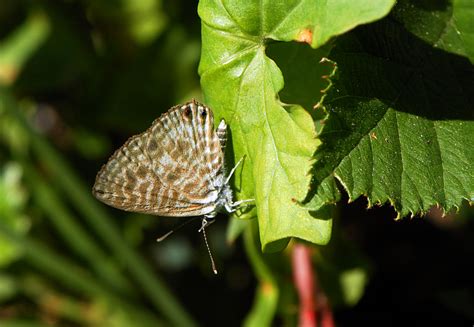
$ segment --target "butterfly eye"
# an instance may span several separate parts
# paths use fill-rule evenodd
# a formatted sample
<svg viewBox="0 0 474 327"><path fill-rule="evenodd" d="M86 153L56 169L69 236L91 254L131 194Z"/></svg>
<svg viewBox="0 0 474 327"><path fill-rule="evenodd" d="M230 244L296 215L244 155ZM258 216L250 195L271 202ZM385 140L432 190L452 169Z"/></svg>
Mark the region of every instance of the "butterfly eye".
<svg viewBox="0 0 474 327"><path fill-rule="evenodd" d="M202 112L201 113L201 117L204 118L207 116L207 112L206 108L203 108Z"/></svg>

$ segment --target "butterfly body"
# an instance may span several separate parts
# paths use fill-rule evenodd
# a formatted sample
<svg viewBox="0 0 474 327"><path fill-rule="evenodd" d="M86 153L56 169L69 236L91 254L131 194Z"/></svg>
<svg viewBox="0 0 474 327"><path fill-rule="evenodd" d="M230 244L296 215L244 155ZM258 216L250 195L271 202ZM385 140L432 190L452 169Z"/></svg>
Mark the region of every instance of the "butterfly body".
<svg viewBox="0 0 474 327"><path fill-rule="evenodd" d="M97 175L93 190L94 197L113 207L123 210L172 217L202 216L212 218L223 209L232 213L241 202L233 202L233 196L225 170L224 155L227 127L223 119L214 131L214 119L211 109L193 100L185 104L174 107L154 121L151 127L141 134L132 137L113 154Z"/></svg>

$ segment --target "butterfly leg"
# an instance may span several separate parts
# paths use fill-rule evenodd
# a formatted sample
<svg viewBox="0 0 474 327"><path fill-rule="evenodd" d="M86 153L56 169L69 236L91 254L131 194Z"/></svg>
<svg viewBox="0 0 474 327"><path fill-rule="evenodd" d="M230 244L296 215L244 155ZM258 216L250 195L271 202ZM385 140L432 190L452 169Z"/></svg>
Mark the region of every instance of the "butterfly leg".
<svg viewBox="0 0 474 327"><path fill-rule="evenodd" d="M215 222L215 218L204 217L203 219L202 217L202 224L199 230L198 231L198 232L202 232L206 227Z"/></svg>
<svg viewBox="0 0 474 327"><path fill-rule="evenodd" d="M230 213L237 211L238 207L239 207L244 203L250 202L254 202L256 200L252 199L243 199L245 200L241 200L231 203L227 203L224 205L226 210ZM245 204L244 206L246 206Z"/></svg>
<svg viewBox="0 0 474 327"><path fill-rule="evenodd" d="M232 169L227 177L225 181L225 184L228 184L229 181L232 176L237 168L241 163L246 156L244 155L237 163Z"/></svg>
<svg viewBox="0 0 474 327"><path fill-rule="evenodd" d="M245 200L240 200L235 202L230 205L233 207L237 207L244 203L253 202L256 200L254 199L243 199Z"/></svg>

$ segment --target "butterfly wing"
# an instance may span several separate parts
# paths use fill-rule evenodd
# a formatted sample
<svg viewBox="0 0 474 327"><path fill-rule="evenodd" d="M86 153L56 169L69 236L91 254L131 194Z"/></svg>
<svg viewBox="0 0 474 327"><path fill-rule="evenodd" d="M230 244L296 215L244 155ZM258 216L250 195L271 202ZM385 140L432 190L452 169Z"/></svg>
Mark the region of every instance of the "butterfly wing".
<svg viewBox="0 0 474 327"><path fill-rule="evenodd" d="M220 146L219 138L213 128L213 117L210 109L193 101L182 106L175 106L155 121L147 131L130 139L114 154L98 173L93 190L93 195L108 205L124 210L167 216L189 216L204 215L216 210L216 204L223 178L223 152Z"/></svg>

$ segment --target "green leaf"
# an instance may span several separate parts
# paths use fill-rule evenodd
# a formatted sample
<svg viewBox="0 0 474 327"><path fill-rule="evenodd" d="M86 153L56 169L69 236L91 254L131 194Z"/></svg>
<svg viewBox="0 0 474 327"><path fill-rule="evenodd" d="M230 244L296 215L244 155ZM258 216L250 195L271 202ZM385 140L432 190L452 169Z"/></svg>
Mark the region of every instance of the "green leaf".
<svg viewBox="0 0 474 327"><path fill-rule="evenodd" d="M474 3L470 0L453 0L453 17L456 22L459 29L458 32L463 43L463 46L467 55L470 59L471 63L474 63Z"/></svg>
<svg viewBox="0 0 474 327"><path fill-rule="evenodd" d="M361 0L338 0L320 1L310 0L302 1L294 0L276 4L272 1L266 1L263 6L262 17L266 18L263 23L269 33L267 37L277 40L281 40L285 41L296 40L309 43L313 48L317 48L327 42L330 38L344 33L359 25L375 21L388 14L395 2L390 0L373 1Z"/></svg>
<svg viewBox="0 0 474 327"><path fill-rule="evenodd" d="M379 1L376 5L363 1L330 1L323 3L316 1L257 2L245 1L201 1L198 9L202 22L202 53L200 65L201 82L207 103L213 108L218 119L225 118L231 128L234 157L236 161L247 155L242 171L236 174L237 180L236 185L240 187L239 198L255 198L262 247L264 251L276 251L285 247L290 237L297 237L314 243L325 244L329 240L331 225L327 210L324 214L311 214L295 203L306 196L310 178L308 172L311 165L311 157L316 148L315 129L310 115L299 105L285 105L278 100L278 93L284 86L283 75L279 68L265 53L268 40L300 40L315 46L321 45L333 36L344 32L359 24L378 19L389 11L394 1Z"/></svg>
<svg viewBox="0 0 474 327"><path fill-rule="evenodd" d="M391 13L391 17L420 39L433 46L455 54L470 57L472 63L474 54L474 9L473 2L469 0L456 0L451 3L447 1L443 3L432 1L418 2L420 1L401 0Z"/></svg>
<svg viewBox="0 0 474 327"><path fill-rule="evenodd" d="M392 20L387 20L363 28L339 41L332 54L332 59L338 63L339 76L326 100L329 117L320 136L323 144L317 151L310 206L316 207L322 202L333 201L335 196L326 189L334 189L335 179L339 180L349 194L351 201L362 195L368 196L369 204L390 202L401 216L424 212L434 205L438 205L446 211L459 207L463 199L472 199L474 195L474 150L472 143L474 136L474 90L472 66L465 59L433 48L411 34Z"/></svg>

